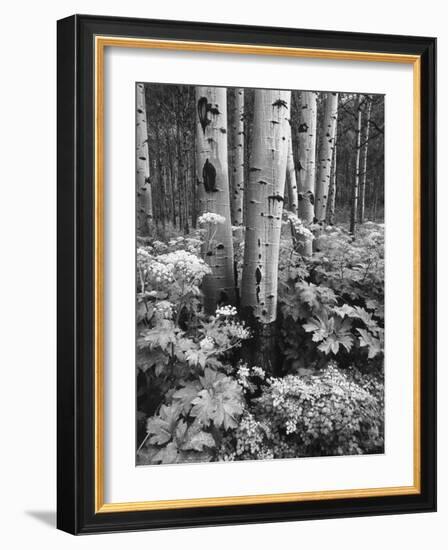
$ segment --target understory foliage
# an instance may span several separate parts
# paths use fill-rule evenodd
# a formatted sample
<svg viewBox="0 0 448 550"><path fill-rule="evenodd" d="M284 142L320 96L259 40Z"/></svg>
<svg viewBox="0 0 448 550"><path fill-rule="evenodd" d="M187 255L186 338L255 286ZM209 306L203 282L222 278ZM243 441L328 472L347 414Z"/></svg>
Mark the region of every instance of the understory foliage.
<svg viewBox="0 0 448 550"><path fill-rule="evenodd" d="M213 315L206 315L202 308L201 283L211 270L200 256L203 243L216 220L203 219L200 229L186 237L173 235L168 241L139 238L137 253L137 346L138 464L146 464L358 454L383 452L384 443L384 386L383 382L384 322L384 226L369 222L360 226L355 239L344 226L306 227L292 213L284 212L279 270L278 316L280 363L274 376L268 376L258 365L250 363L242 349L250 347L252 333L240 318L235 307L224 305L218 307ZM299 252L301 238L314 236L315 253L306 258ZM237 243L236 271L239 271L242 243Z"/></svg>
<svg viewBox="0 0 448 550"><path fill-rule="evenodd" d="M327 226L322 232L319 227L318 248L310 258L303 257L297 251L297 243L284 238L283 245L285 250L279 268L279 298L281 318L281 346L285 360L284 371L299 371L321 366L336 358L338 366L346 368L352 365L365 365L370 369L381 370L383 360L384 332L384 225L367 222L358 229L356 239L343 227Z"/></svg>

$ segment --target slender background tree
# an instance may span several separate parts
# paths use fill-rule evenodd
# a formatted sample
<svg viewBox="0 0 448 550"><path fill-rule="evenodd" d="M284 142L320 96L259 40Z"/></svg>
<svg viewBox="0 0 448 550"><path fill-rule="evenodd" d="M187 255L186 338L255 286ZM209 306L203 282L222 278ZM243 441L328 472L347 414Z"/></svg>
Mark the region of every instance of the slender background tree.
<svg viewBox="0 0 448 550"><path fill-rule="evenodd" d="M229 169L230 183L231 211L231 219L232 225L240 228L237 232L238 238L242 237L244 198L244 89L240 88L234 88L229 95L230 99L229 133L230 165Z"/></svg>
<svg viewBox="0 0 448 550"><path fill-rule="evenodd" d="M315 217L317 222L321 223L325 223L331 173L331 169L336 132L338 109L338 93L327 92L323 100L324 110L321 127L319 141L316 181L315 186Z"/></svg>
<svg viewBox="0 0 448 550"><path fill-rule="evenodd" d="M137 205L137 225L139 234L146 236L149 234L151 222L153 216L152 201L152 192L150 178L150 170L148 146L147 116L145 94L145 85L139 82L136 86L136 183Z"/></svg>

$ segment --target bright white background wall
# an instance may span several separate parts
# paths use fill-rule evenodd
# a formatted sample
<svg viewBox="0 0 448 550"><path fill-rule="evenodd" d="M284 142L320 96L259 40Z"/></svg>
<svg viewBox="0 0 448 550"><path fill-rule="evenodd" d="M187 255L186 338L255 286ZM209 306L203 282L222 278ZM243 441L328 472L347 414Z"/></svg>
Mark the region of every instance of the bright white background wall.
<svg viewBox="0 0 448 550"><path fill-rule="evenodd" d="M126 0L102 0L51 2L15 1L4 3L2 12L0 110L0 366L2 377L0 384L0 540L4 548L91 548L111 550L125 546L172 549L277 548L386 549L396 547L411 549L446 547L448 514L448 448L447 439L448 401L445 396L448 380L443 344L448 327L445 312L448 308L446 235L448 231L448 216L441 210L439 232L441 245L439 249L439 333L440 337L439 394L439 513L413 515L155 532L73 538L54 529L55 493L55 365L56 301L55 297L56 203L55 157L56 145L56 19L75 13L87 13L323 29L434 36L439 37L439 98L444 99L448 93L448 35L444 3L438 0L392 2L388 0L364 1L358 0L303 2L297 0L257 1L227 0L221 4L203 1L165 0L161 2ZM441 163L439 174L439 205L448 204L445 172ZM448 144L447 135L441 132L439 138L441 158L445 159ZM447 105L439 101L439 121L447 122Z"/></svg>

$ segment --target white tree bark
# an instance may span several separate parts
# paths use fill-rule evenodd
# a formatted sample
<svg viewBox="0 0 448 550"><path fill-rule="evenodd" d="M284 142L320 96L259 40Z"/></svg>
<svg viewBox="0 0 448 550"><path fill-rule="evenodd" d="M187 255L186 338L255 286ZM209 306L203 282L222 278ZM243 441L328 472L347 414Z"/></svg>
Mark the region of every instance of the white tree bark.
<svg viewBox="0 0 448 550"><path fill-rule="evenodd" d="M231 222L230 203L228 170L227 129L227 93L226 88L216 87L196 87L196 166L200 209L201 213L209 212L217 214L224 218L225 222L209 226L203 251L204 259L212 270L212 274L205 277L203 282L204 302L205 311L210 314L215 312L216 306L223 303L228 304L235 303L236 292L233 268L233 248Z"/></svg>
<svg viewBox="0 0 448 550"><path fill-rule="evenodd" d="M360 201L359 214L359 223L363 225L365 218L365 196L366 192L367 172L368 148L368 144L370 133L370 121L372 105L372 101L369 99L368 101L366 127L365 131L364 144L363 167L362 171L362 175L360 185L360 196L359 203Z"/></svg>
<svg viewBox="0 0 448 550"><path fill-rule="evenodd" d="M299 123L298 132L298 163L297 170L299 191L298 198L298 216L306 223L312 223L314 218L314 195L316 164L316 144L317 122L317 96L316 92L300 92L300 99Z"/></svg>
<svg viewBox="0 0 448 550"><path fill-rule="evenodd" d="M292 138L292 134L290 125L288 125L288 152L287 159L286 178L286 182L288 193L289 204L289 208L291 212L297 215L298 209L298 194L296 176L296 172L294 162L293 151Z"/></svg>
<svg viewBox="0 0 448 550"><path fill-rule="evenodd" d="M150 179L150 170L148 146L147 117L146 110L145 87L143 83L138 83L136 87L136 183L137 205L137 227L139 235L148 235L153 217L152 204L152 193Z"/></svg>
<svg viewBox="0 0 448 550"><path fill-rule="evenodd" d="M359 191L360 167L361 139L362 117L362 111L360 107L359 96L355 102L355 112L357 116L356 145L355 177L352 189L351 207L350 226L350 233L355 234L355 229L357 216Z"/></svg>
<svg viewBox="0 0 448 550"><path fill-rule="evenodd" d="M330 225L334 225L335 217L335 208L337 185L337 141L334 146L333 153L333 161L331 171L331 177L329 193L327 212L327 221Z"/></svg>
<svg viewBox="0 0 448 550"><path fill-rule="evenodd" d="M271 323L276 320L277 304L278 272L279 249L288 149L288 132L290 112L290 92L277 90L262 90L256 89L254 100L254 117L251 147L251 161L249 181L247 189L247 211L245 247L242 282L241 304L243 308L249 308L253 317L260 323L265 324Z"/></svg>
<svg viewBox="0 0 448 550"><path fill-rule="evenodd" d="M233 100L231 105L230 122L230 161L231 159L230 174L231 206L231 222L233 226L242 228L243 224L243 209L244 187L244 89L235 87Z"/></svg>
<svg viewBox="0 0 448 550"><path fill-rule="evenodd" d="M318 223L324 223L326 218L326 211L328 199L332 159L336 133L338 110L338 93L330 92L326 94L324 102L324 115L319 142L319 156L317 166L315 208L315 218Z"/></svg>

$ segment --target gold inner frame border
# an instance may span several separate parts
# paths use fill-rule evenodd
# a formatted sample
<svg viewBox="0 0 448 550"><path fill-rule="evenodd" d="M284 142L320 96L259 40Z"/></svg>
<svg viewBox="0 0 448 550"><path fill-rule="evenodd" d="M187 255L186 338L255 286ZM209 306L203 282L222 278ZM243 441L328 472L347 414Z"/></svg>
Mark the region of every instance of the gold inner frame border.
<svg viewBox="0 0 448 550"><path fill-rule="evenodd" d="M95 211L95 256L94 299L95 303L94 320L95 334L94 343L94 397L95 401L94 440L95 457L94 478L95 493L94 502L95 513L102 513L173 509L309 501L421 494L421 425L420 421L421 393L420 381L421 355L420 317L421 313L420 279L421 275L421 118L421 56L389 53L315 49L190 41L129 38L110 36L96 36L94 43L95 75L95 121L95 172L94 177ZM389 487L250 495L111 503L104 503L104 282L104 59L105 47L160 49L199 52L244 54L374 62L403 63L413 65L413 244L414 255L413 276L414 319L413 380L413 485Z"/></svg>

